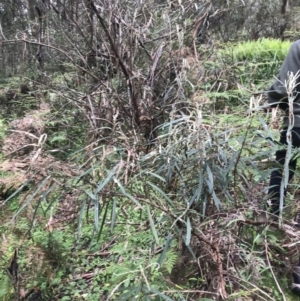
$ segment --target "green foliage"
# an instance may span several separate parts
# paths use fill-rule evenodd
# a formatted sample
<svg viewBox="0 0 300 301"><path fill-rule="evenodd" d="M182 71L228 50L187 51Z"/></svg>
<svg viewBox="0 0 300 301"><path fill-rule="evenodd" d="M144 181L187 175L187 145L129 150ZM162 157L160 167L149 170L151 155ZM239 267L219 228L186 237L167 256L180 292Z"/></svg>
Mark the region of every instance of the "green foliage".
<svg viewBox="0 0 300 301"><path fill-rule="evenodd" d="M66 133L62 132L60 132L60 134L56 136L52 137L53 138L49 141L52 143L56 142L56 143L58 142L63 143L61 142L65 142L67 141L66 137Z"/></svg>
<svg viewBox="0 0 300 301"><path fill-rule="evenodd" d="M224 58L229 57L235 62L249 61L252 62L279 61L279 62L283 61L291 45L291 41L283 41L279 39L261 38L261 39L243 42L233 43L227 43L223 45L224 48L219 50L218 53L219 56Z"/></svg>
<svg viewBox="0 0 300 301"><path fill-rule="evenodd" d="M253 85L257 85L257 89L264 89L264 85L266 85L266 80L270 79L274 80L272 77L277 75L281 64L286 55L291 44L289 41L283 41L275 39L260 39L258 40L239 43L231 47L227 45L226 49L222 52L220 52L221 57L230 61L233 67L230 71L231 74L238 78L239 84L246 86Z"/></svg>
<svg viewBox="0 0 300 301"><path fill-rule="evenodd" d="M43 15L49 39L42 47L49 57L35 74L36 98L46 101L51 109L43 130L48 138L45 147L39 156L22 157L16 166L30 162L24 173L31 181L30 186L26 181L12 198L0 202L2 222L1 227L1 256L0 293L6 297L12 293L4 271L15 248L20 248L19 265L22 275L22 285L29 288L39 286L47 300L204 300L214 300L228 295L228 300L249 297L273 300L281 297L268 263L269 257L274 266L287 265L287 254L290 236L270 230L265 224L256 223L256 215L264 210L263 203L265 196L263 191L271 166L261 161L270 157L278 147L265 137L275 135L256 110L262 105L259 101L253 108L251 94L265 88L277 72L290 43L270 39L218 45L221 49L203 45L207 24L204 19L210 15L217 23L225 17L229 17L230 22L218 25L223 40L229 40L227 26L237 35L244 33L233 28L238 24L243 24L243 16L233 9L240 0L218 1L208 7L202 3L187 1L164 3L131 0L117 5L112 1L101 1L101 14L98 5L94 11L79 1L77 22L74 15L67 16L73 8L65 9L66 19L56 15L54 10ZM9 94L11 103L23 110L32 108L29 101L17 97L13 88ZM189 97L200 89L207 102L191 103ZM201 80L189 73L198 73L200 66L205 69ZM203 20L193 36L190 26ZM201 42L201 56L194 52L197 41ZM271 287L274 292L271 298L263 285ZM259 7L273 3L269 0L259 3ZM66 20L74 20L65 31ZM273 29L269 21L265 31Z"/></svg>
<svg viewBox="0 0 300 301"><path fill-rule="evenodd" d="M224 43L214 55L212 60L204 61L204 65L206 70L207 75L204 80L200 85L201 89L206 90L206 95L210 98L215 110L223 110L227 108L231 111L237 107L247 103L251 97L251 92L261 91L265 91L279 71L281 64L287 53L291 44L289 41L282 41L278 39L263 38L253 41L233 43Z"/></svg>
<svg viewBox="0 0 300 301"><path fill-rule="evenodd" d="M70 105L71 114L68 114L61 116L60 107L66 105L61 99L57 98L52 99L53 106L49 120L46 125L47 132L48 136L47 147L50 150L54 149L56 150L53 154L57 157L63 160L67 159L69 155L83 148L85 145L87 139L86 134L86 128L87 124L82 120L82 112L76 108ZM49 97L53 97L51 94Z"/></svg>
<svg viewBox="0 0 300 301"><path fill-rule="evenodd" d="M14 296L14 289L11 283L10 282L8 275L4 275L4 273L1 273L0 276L0 300L3 301L11 301Z"/></svg>
<svg viewBox="0 0 300 301"><path fill-rule="evenodd" d="M57 271L55 278L52 279L51 284L57 294L62 294L67 298L70 296L74 296L74 292L83 290L87 295L89 300L98 300L100 296L109 296L110 300L131 300L133 295L145 296L154 293L146 288L147 283L151 283L151 288L161 289L166 288L166 284L162 279L163 274L168 275L172 270L177 260L178 255L173 246L167 253L167 258L160 269L157 263L158 256L147 248L155 242L150 228L142 232L136 232L136 226L144 224L147 220L147 214L137 215L133 209L132 211L126 211L131 217L132 225L127 225L125 233L123 224L126 220L123 216L119 216L118 222L115 226L114 233L110 233L108 228L103 229L103 235L106 239L102 240L98 243L94 242L91 249L88 253L84 250L86 241L89 245L92 235L93 225L89 225L88 220L83 221L82 230L82 238L72 256L66 256L66 250L71 248L65 244L72 238L65 236L64 240L59 243L53 252L61 253L65 260L64 265L60 265L60 271ZM118 238L117 242L110 248L106 255L101 254L100 248L108 241L117 236ZM78 275L87 275L91 272L92 276L92 285L89 285L88 281L77 276ZM49 249L47 239L41 240L45 252ZM34 241L39 244L39 232L34 231ZM59 232L55 232L50 235L57 238L60 237ZM69 268L74 272L69 276ZM60 249L65 247L65 252ZM82 295L78 292L78 298Z"/></svg>

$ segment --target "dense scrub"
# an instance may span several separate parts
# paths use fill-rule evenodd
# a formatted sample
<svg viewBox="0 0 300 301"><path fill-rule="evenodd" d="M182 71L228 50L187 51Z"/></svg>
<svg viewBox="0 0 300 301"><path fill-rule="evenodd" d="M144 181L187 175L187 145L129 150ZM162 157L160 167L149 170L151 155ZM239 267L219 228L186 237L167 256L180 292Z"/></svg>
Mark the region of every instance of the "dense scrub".
<svg viewBox="0 0 300 301"><path fill-rule="evenodd" d="M266 89L277 73L290 45L289 41L279 40L288 32L291 36L298 26L296 14L282 14L279 1L257 1L252 5L244 5L242 1L183 1L179 2L131 1L121 4L110 1L84 1L42 4L28 1L28 17L17 6L9 10L6 3L0 8L8 12L3 19L3 37L11 37L2 41L2 75L5 79L0 90L1 111L7 117L0 122L1 150L0 183L1 247L0 300L156 300L280 300L289 298L288 287L291 268L298 260L298 234L292 221L297 195L297 179L289 188L283 226L265 219L266 188L270 171L274 166L273 154L277 148L278 122L263 112ZM13 11L15 16L14 23L8 17Z"/></svg>

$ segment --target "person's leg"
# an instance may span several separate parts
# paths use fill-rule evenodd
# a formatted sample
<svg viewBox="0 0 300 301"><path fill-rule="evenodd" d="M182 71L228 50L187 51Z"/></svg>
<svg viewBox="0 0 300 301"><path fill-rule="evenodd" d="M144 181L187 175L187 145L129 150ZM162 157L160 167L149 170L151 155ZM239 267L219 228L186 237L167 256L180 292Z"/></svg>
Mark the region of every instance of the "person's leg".
<svg viewBox="0 0 300 301"><path fill-rule="evenodd" d="M294 283L293 281L291 288L291 289L293 293L299 296L300 296L300 263L299 261L298 265L293 268L293 272L292 274ZM292 140L293 138L293 145L297 147L299 147L300 145L300 129L298 128L293 131ZM299 216L297 216L297 220L296 221L297 225L296 225L299 229L300 225L300 223ZM295 164L293 168L293 171L295 171L296 167L296 160L298 159L295 159Z"/></svg>
<svg viewBox="0 0 300 301"><path fill-rule="evenodd" d="M286 153L286 150L278 150L276 153L276 160L280 165L278 168L272 171L270 179L269 188L268 194L270 198L271 204L270 213L278 215L279 213L280 192L280 187L282 179L282 166L284 165Z"/></svg>
<svg viewBox="0 0 300 301"><path fill-rule="evenodd" d="M282 168L278 168L280 169L274 170L271 175L269 190L269 194L271 197L271 204L272 202L271 212L278 215L279 211L280 192L280 188L282 177ZM294 267L292 272L293 280L291 287L292 292L300 297L300 261L297 266ZM292 133L292 143L294 147L300 147L300 128L295 128ZM276 152L276 161L282 166L284 165L286 153L286 150L280 150ZM297 159L289 161L289 181L291 180L295 173ZM286 145L286 131L283 131L281 134L280 142Z"/></svg>
<svg viewBox="0 0 300 301"><path fill-rule="evenodd" d="M278 169L272 171L270 179L268 195L269 195L271 203L271 213L277 215L279 214L280 196L280 188L282 179L283 167L285 163L286 153L286 149L276 151L276 162L280 163ZM293 146L297 147L300 146L300 129L294 129L292 132L292 140ZM293 178L296 166L297 159L293 159L295 160L290 160L289 165L289 182ZM280 137L280 141L283 145L287 145L286 136L286 130L282 130ZM283 194L286 195L286 189Z"/></svg>
<svg viewBox="0 0 300 301"><path fill-rule="evenodd" d="M280 195L280 189L282 178L282 172L283 172L282 168L283 166L286 153L285 151L277 151L276 156L277 162L283 162L279 168L273 171L272 171L270 179L269 189L268 194L270 197L271 205L271 209L270 211L272 214L279 215ZM293 178L295 170L296 164L296 160L291 160L289 163L289 182ZM285 188L284 195L285 196L286 194L286 190Z"/></svg>
<svg viewBox="0 0 300 301"><path fill-rule="evenodd" d="M292 272L293 280L294 282L292 283L291 288L292 292L300 296L300 263L298 263L298 265L294 267L293 268L293 274Z"/></svg>

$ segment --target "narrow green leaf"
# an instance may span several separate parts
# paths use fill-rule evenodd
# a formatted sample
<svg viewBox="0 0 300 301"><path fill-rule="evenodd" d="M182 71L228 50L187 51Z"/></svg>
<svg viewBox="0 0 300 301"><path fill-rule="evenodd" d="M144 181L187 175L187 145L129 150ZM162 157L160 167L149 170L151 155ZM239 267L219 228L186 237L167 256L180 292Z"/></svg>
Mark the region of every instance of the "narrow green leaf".
<svg viewBox="0 0 300 301"><path fill-rule="evenodd" d="M110 182L113 177L115 173L117 168L118 168L119 164L117 164L109 173L107 177L106 177L104 181L101 182L98 186L95 191L95 194L97 194Z"/></svg>
<svg viewBox="0 0 300 301"><path fill-rule="evenodd" d="M274 141L274 136L273 132L269 127L264 120L264 119L259 117L259 119L264 129L267 133L268 137L273 141Z"/></svg>
<svg viewBox="0 0 300 301"><path fill-rule="evenodd" d="M215 193L215 191L213 191L212 195L214 202L215 205L218 211L220 211L221 200L220 202L220 200Z"/></svg>
<svg viewBox="0 0 300 301"><path fill-rule="evenodd" d="M164 178L157 174L149 171L146 171L143 173L151 175L156 178L160 180L165 183L166 182L165 178Z"/></svg>
<svg viewBox="0 0 300 301"><path fill-rule="evenodd" d="M37 212L42 202L45 201L46 197L46 196L58 185L54 184L42 194L42 196L39 200L35 208L33 216L31 220L31 221L28 232L29 231L32 229L35 219ZM53 197L53 199L49 204L44 212L44 214L46 214L56 200Z"/></svg>
<svg viewBox="0 0 300 301"><path fill-rule="evenodd" d="M95 166L92 166L92 167L85 171L85 172L78 176L78 183L81 179L82 178L86 175L87 175L95 169Z"/></svg>
<svg viewBox="0 0 300 301"><path fill-rule="evenodd" d="M91 199L91 200L95 201L96 199L96 195L95 195L91 192L87 190L84 190L84 191Z"/></svg>
<svg viewBox="0 0 300 301"><path fill-rule="evenodd" d="M174 206L174 203L173 202L166 193L154 184L150 182L147 182L150 186L162 196L163 196L163 197L170 205Z"/></svg>
<svg viewBox="0 0 300 301"><path fill-rule="evenodd" d="M207 181L210 193L212 193L214 185L213 175L211 170L208 164L206 164L206 170L208 177L208 181Z"/></svg>
<svg viewBox="0 0 300 301"><path fill-rule="evenodd" d="M159 126L158 128L162 129L167 128L172 129L172 126L177 124L183 121L185 122L186 121L186 117L182 117L182 118L175 119L170 121L171 122L167 122Z"/></svg>
<svg viewBox="0 0 300 301"><path fill-rule="evenodd" d="M205 179L205 182L208 188L208 191L211 195L213 191L213 184L209 179Z"/></svg>
<svg viewBox="0 0 300 301"><path fill-rule="evenodd" d="M186 236L185 243L187 246L190 245L191 237L191 232L192 228L191 227L190 219L188 216L186 224Z"/></svg>
<svg viewBox="0 0 300 301"><path fill-rule="evenodd" d="M233 219L228 222L225 226L225 228L229 227L230 226L234 223L241 221L242 221L246 220L241 216L240 218Z"/></svg>
<svg viewBox="0 0 300 301"><path fill-rule="evenodd" d="M26 201L17 211L13 216L11 220L12 223L14 220L26 207L36 196L42 189L46 184L47 182L50 178L50 176L47 176L40 184L31 196L28 197Z"/></svg>
<svg viewBox="0 0 300 301"><path fill-rule="evenodd" d="M236 161L240 154L240 151L236 151L232 157L228 165L227 166L226 170L225 168L225 173L223 174L229 174L229 173L234 167L236 165Z"/></svg>
<svg viewBox="0 0 300 301"><path fill-rule="evenodd" d="M41 201L45 201L47 196L51 193L53 189L57 187L57 186L58 185L54 184L42 194ZM53 205L53 203L57 201L56 198L52 198L52 199L49 203L45 211L44 212L45 215L50 209Z"/></svg>
<svg viewBox="0 0 300 301"><path fill-rule="evenodd" d="M22 191L24 187L25 187L30 183L31 179L29 179L24 183L11 195L2 203L1 202L0 207L4 206L6 203L20 192Z"/></svg>
<svg viewBox="0 0 300 301"><path fill-rule="evenodd" d="M84 211L86 204L86 200L84 200L81 205L80 214L79 213L78 223L77 238L77 242L78 244L81 236L82 231L83 217Z"/></svg>
<svg viewBox="0 0 300 301"><path fill-rule="evenodd" d="M106 205L103 217L102 216L102 221L100 227L97 238L97 242L99 242L102 232L106 219L108 211L109 206L109 202L107 202Z"/></svg>
<svg viewBox="0 0 300 301"><path fill-rule="evenodd" d="M203 185L203 173L202 169L199 173L198 183L198 187L195 191L192 197L189 202L189 208L191 207L195 200L197 200L201 197Z"/></svg>
<svg viewBox="0 0 300 301"><path fill-rule="evenodd" d="M157 233L153 219L151 214L149 205L148 204L146 205L148 217L150 225L151 230L153 235L155 239L156 244L159 245L159 241Z"/></svg>
<svg viewBox="0 0 300 301"><path fill-rule="evenodd" d="M94 227L95 231L98 231L99 216L100 216L101 207L98 199L95 199L94 202ZM100 211L99 209L100 206Z"/></svg>
<svg viewBox="0 0 300 301"><path fill-rule="evenodd" d="M112 212L111 217L111 227L110 229L112 233L113 233L116 220L117 214L117 199L115 198L113 198Z"/></svg>
<svg viewBox="0 0 300 301"><path fill-rule="evenodd" d="M174 301L176 300L172 299L156 289L152 287L150 288L150 292L154 293L160 297L164 300L169 301Z"/></svg>
<svg viewBox="0 0 300 301"><path fill-rule="evenodd" d="M259 234L257 234L253 241L253 245L255 245L257 241L261 239L261 235Z"/></svg>
<svg viewBox="0 0 300 301"><path fill-rule="evenodd" d="M139 285L137 285L133 287L131 286L129 291L126 290L125 293L124 293L118 297L118 300L121 301L127 301L138 300L134 297L139 295L141 291L141 285L137 284Z"/></svg>
<svg viewBox="0 0 300 301"><path fill-rule="evenodd" d="M163 263L167 252L170 246L173 239L173 237L170 231L168 234L168 236L166 240L165 245L161 254L158 260L158 263L161 267Z"/></svg>
<svg viewBox="0 0 300 301"><path fill-rule="evenodd" d="M36 215L39 208L41 204L42 200L40 199L39 198L37 205L35 207L34 213L32 218L30 224L28 231L28 232L31 231L32 227L33 227Z"/></svg>
<svg viewBox="0 0 300 301"><path fill-rule="evenodd" d="M118 179L114 178L115 183L117 183L117 184L124 196L125 196L131 200L141 209L142 207L142 205L131 195L126 192L125 189Z"/></svg>

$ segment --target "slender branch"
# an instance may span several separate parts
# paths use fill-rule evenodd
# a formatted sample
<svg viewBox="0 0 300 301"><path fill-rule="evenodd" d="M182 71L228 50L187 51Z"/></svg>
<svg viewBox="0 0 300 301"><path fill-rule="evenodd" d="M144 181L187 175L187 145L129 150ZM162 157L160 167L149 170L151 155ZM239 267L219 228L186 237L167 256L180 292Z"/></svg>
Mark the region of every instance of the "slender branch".
<svg viewBox="0 0 300 301"><path fill-rule="evenodd" d="M287 301L286 300L285 296L280 286L274 273L271 265L269 260L268 251L268 246L266 236L265 239L265 247L266 259L271 272L274 280L278 289L282 296L283 300L283 301Z"/></svg>
<svg viewBox="0 0 300 301"><path fill-rule="evenodd" d="M76 64L75 65L74 59L71 55L59 48L55 46L47 44L36 42L31 41L24 39L20 40L22 41L29 44L35 45L39 45L53 49L65 55L76 67L77 68L81 70L85 73L87 74L96 80L99 81L98 77L97 77L92 73L90 72L86 69ZM17 40L16 40L14 42L21 42ZM10 41L12 42L14 41Z"/></svg>
<svg viewBox="0 0 300 301"><path fill-rule="evenodd" d="M130 96L135 112L135 120L137 124L140 124L140 119L139 121L140 114L136 96L134 92L134 91L131 78L131 71L127 69L119 53L112 37L103 19L100 15L94 3L91 0L91 6L95 13L108 39L111 46L113 52L115 56L127 81L128 89L129 87Z"/></svg>

